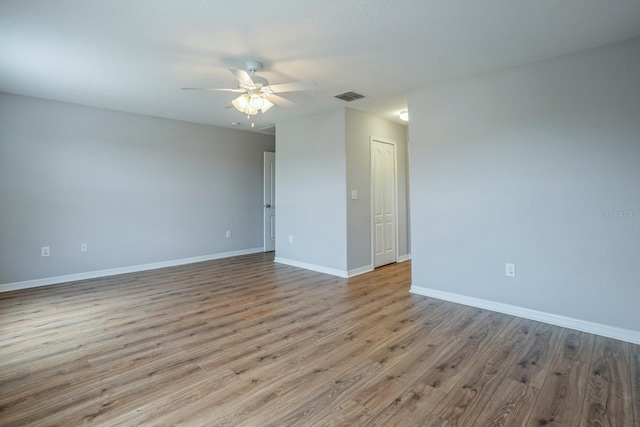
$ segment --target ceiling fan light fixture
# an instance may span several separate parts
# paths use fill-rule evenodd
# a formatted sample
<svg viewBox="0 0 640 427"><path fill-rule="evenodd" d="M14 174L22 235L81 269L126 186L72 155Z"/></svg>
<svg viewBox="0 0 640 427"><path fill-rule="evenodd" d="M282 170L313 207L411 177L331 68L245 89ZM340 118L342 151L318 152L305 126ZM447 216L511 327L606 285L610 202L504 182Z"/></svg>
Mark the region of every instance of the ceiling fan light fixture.
<svg viewBox="0 0 640 427"><path fill-rule="evenodd" d="M267 99L264 95L260 94L242 94L232 101L232 104L238 111L248 115L248 116L258 114L259 111L263 113L270 109L274 104Z"/></svg>
<svg viewBox="0 0 640 427"><path fill-rule="evenodd" d="M232 104L238 111L248 115L254 115L258 113L259 109L255 107L250 96L247 94L242 94L232 101Z"/></svg>
<svg viewBox="0 0 640 427"><path fill-rule="evenodd" d="M400 112L398 117L403 121L407 122L409 119L408 111L406 110L404 110Z"/></svg>

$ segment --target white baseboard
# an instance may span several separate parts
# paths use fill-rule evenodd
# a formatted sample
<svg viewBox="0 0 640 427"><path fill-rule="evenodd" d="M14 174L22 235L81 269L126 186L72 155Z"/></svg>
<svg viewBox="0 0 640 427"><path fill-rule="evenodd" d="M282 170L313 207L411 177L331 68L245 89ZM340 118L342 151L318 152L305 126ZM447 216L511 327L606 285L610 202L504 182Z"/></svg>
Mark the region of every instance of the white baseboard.
<svg viewBox="0 0 640 427"><path fill-rule="evenodd" d="M367 273L373 271L373 267L369 265L346 271L322 266L303 262L280 257L275 257L274 262L318 272L327 274L343 278L348 278Z"/></svg>
<svg viewBox="0 0 640 427"><path fill-rule="evenodd" d="M372 265L368 265L366 266L365 266L354 269L348 271L347 274L349 278L370 272L374 270Z"/></svg>
<svg viewBox="0 0 640 427"><path fill-rule="evenodd" d="M274 262L305 269L335 276L344 278L348 278L349 272L345 270L341 270L322 266L289 259L275 256Z"/></svg>
<svg viewBox="0 0 640 427"><path fill-rule="evenodd" d="M0 285L0 292L4 292L63 283L97 278L156 269L194 263L249 254L264 252L262 247L207 255L160 262L117 268L80 273L18 282L4 284Z"/></svg>
<svg viewBox="0 0 640 427"><path fill-rule="evenodd" d="M640 344L640 331L625 329L558 315L525 308L521 307L448 292L412 285L410 291L412 293L488 310L520 317L568 328L624 341L636 344Z"/></svg>
<svg viewBox="0 0 640 427"><path fill-rule="evenodd" d="M344 278L349 278L370 272L374 270L373 265L368 265L349 270L341 270L303 262L275 256L274 262L288 265L313 271L319 272ZM411 259L411 255L409 254L397 257L397 263L405 262Z"/></svg>
<svg viewBox="0 0 640 427"><path fill-rule="evenodd" d="M407 261L411 259L411 254L408 254L404 255L398 256L397 261L397 263L399 263Z"/></svg>

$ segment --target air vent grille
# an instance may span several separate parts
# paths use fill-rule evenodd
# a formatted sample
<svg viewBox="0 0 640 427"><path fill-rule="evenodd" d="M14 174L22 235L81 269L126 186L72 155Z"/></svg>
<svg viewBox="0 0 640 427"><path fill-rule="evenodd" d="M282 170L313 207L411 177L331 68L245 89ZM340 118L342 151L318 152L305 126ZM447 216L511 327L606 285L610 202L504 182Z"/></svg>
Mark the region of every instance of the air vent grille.
<svg viewBox="0 0 640 427"><path fill-rule="evenodd" d="M365 97L365 96L358 93L351 91L350 91L334 96L337 98L347 102L351 102Z"/></svg>

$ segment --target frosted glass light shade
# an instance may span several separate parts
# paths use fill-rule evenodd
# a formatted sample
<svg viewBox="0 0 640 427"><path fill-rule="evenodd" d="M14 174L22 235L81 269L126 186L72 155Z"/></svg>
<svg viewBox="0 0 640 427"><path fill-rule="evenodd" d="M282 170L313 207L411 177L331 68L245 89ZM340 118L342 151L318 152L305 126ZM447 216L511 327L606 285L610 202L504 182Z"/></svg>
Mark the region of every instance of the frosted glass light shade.
<svg viewBox="0 0 640 427"><path fill-rule="evenodd" d="M258 113L258 109L254 107L250 104L248 104L243 111L243 113L250 115L254 115Z"/></svg>
<svg viewBox="0 0 640 427"><path fill-rule="evenodd" d="M264 100L261 95L256 94L252 94L249 100L249 104L256 109L261 109L263 106Z"/></svg>
<svg viewBox="0 0 640 427"><path fill-rule="evenodd" d="M274 104L267 99L265 98L263 98L263 103L261 111L264 113L274 105Z"/></svg>
<svg viewBox="0 0 640 427"><path fill-rule="evenodd" d="M232 101L232 104L238 111L243 112L249 103L248 94L245 94L241 95Z"/></svg>

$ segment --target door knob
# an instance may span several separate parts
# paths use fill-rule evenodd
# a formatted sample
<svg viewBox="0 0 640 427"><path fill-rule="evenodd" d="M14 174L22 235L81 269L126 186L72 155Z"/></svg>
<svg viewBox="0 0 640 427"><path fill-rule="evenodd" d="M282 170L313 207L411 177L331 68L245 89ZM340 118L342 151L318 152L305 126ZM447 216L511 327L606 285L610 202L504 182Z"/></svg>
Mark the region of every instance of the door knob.
<svg viewBox="0 0 640 427"><path fill-rule="evenodd" d="M266 204L265 207L267 208L271 208L271 205L270 204Z"/></svg>

